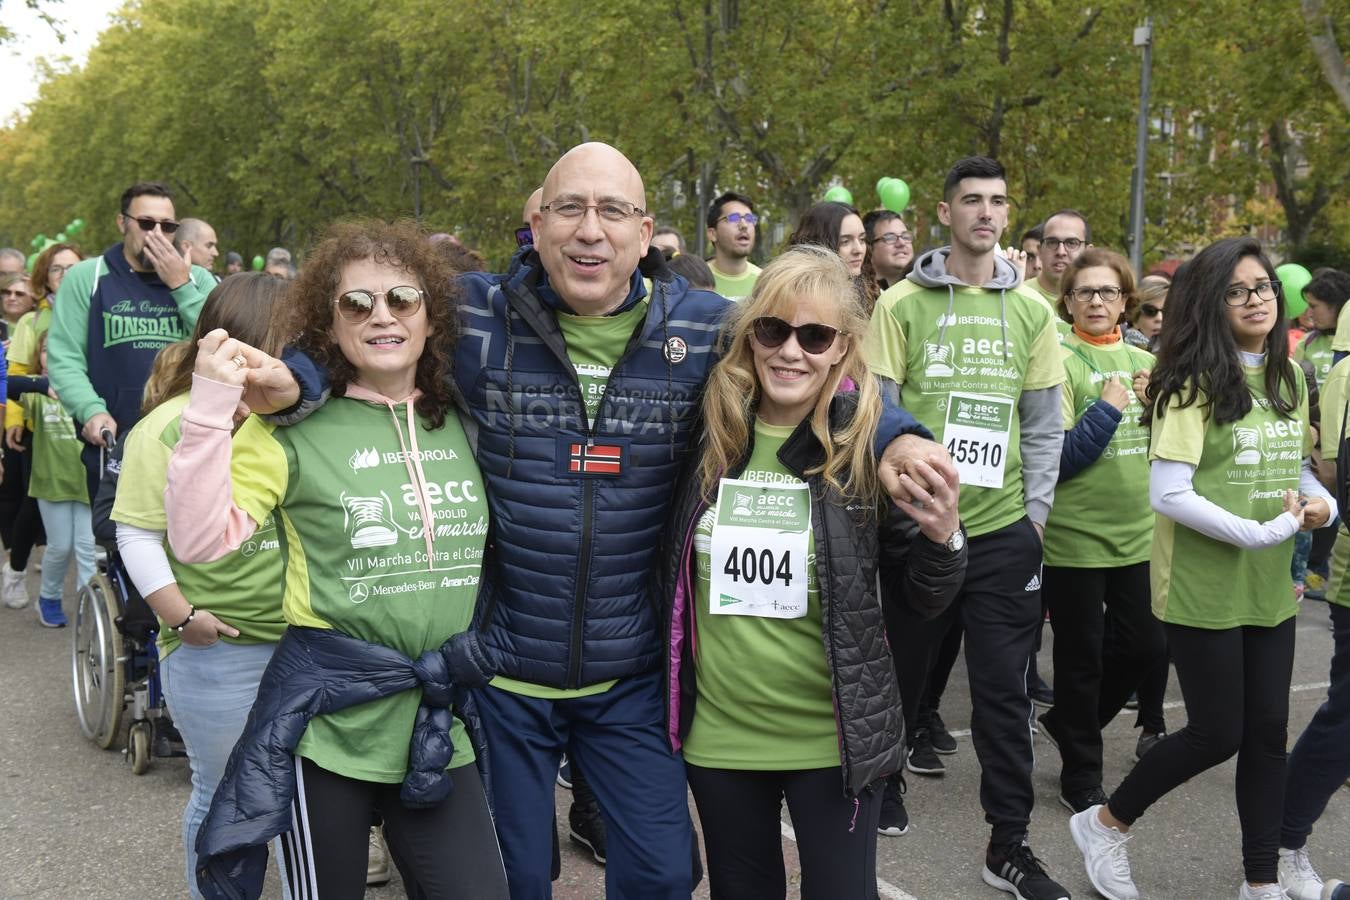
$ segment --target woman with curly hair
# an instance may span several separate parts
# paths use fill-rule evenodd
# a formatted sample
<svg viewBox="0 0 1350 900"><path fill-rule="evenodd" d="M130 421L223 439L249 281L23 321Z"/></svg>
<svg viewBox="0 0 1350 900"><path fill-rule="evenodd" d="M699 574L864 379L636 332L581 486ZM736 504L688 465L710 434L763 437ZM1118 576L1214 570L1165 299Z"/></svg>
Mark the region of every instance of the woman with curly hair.
<svg viewBox="0 0 1350 900"><path fill-rule="evenodd" d="M265 399L284 367L279 361L217 329L199 341L191 394L169 471L168 528L173 551L184 562L215 560L247 540L272 516L285 549L283 612L288 628L259 687L258 701L198 839L198 883L209 896L221 881L237 882L242 866L231 864L227 854L291 828L286 867L293 897L360 898L365 888L367 830L374 815L382 816L389 846L406 884L416 884L426 897L505 897L505 876L467 728L472 705L461 685L435 672L470 623L489 520L480 475L449 385L449 369L457 334L454 272L412 223L363 222L334 225L311 254L274 318L272 329L330 372L333 398L297 425L256 429L229 440L233 416L240 403ZM258 815L258 791L281 799L280 808ZM239 838L241 818L250 823L247 839Z"/></svg>

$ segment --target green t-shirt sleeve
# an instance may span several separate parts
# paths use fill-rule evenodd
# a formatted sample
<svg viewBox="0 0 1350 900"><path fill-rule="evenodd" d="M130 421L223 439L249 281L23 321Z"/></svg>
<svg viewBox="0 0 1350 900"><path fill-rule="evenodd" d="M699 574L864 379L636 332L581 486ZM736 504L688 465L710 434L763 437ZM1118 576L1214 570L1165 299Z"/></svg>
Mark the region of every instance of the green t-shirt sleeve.
<svg viewBox="0 0 1350 900"><path fill-rule="evenodd" d="M232 445L231 477L234 503L260 525L280 504L285 495L289 480L289 470L285 451L271 432L275 426L264 424L257 416L250 416L234 435Z"/></svg>
<svg viewBox="0 0 1350 900"><path fill-rule="evenodd" d="M905 382L907 341L904 329L894 314L895 301L886 302L889 290L879 298L873 314L864 348L867 361L873 373L893 380L897 385Z"/></svg>
<svg viewBox="0 0 1350 900"><path fill-rule="evenodd" d="M160 435L142 427L131 430L124 447L123 462L111 517L115 521L151 531L167 531L164 492L167 482L167 471L173 448L160 439Z"/></svg>
<svg viewBox="0 0 1350 900"><path fill-rule="evenodd" d="M1320 426L1322 454L1323 458L1333 460L1337 457L1341 432L1345 417L1347 398L1347 386L1350 382L1350 366L1343 362L1334 367L1322 390L1320 401L1321 419Z"/></svg>
<svg viewBox="0 0 1350 900"><path fill-rule="evenodd" d="M1186 407L1180 406L1181 398L1174 394L1169 400L1164 416L1154 418L1152 429L1152 442L1149 455L1150 461L1159 459L1176 461L1198 466L1203 450L1206 419L1202 406L1203 397L1198 397L1194 403Z"/></svg>
<svg viewBox="0 0 1350 900"><path fill-rule="evenodd" d="M1041 328L1034 337L1028 362L1028 366L1023 385L1023 390L1038 390L1065 383L1065 373L1061 353L1061 342L1052 316L1047 311Z"/></svg>
<svg viewBox="0 0 1350 900"><path fill-rule="evenodd" d="M190 280L172 292L179 309L180 316L185 325L186 331L190 333L195 328L196 322L206 298L217 283L209 271L202 267L193 265L190 270Z"/></svg>
<svg viewBox="0 0 1350 900"><path fill-rule="evenodd" d="M49 378L67 411L79 422L87 422L94 414L107 412L106 402L98 395L88 377L87 347L89 303L94 286L94 274L102 258L80 262L66 273L56 296L48 342Z"/></svg>

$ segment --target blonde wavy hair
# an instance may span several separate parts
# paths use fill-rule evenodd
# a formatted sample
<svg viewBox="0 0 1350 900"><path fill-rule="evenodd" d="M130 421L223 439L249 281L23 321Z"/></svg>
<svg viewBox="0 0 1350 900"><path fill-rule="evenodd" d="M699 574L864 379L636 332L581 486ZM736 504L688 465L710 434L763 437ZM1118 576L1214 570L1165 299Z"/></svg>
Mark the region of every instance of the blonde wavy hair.
<svg viewBox="0 0 1350 900"><path fill-rule="evenodd" d="M847 496L873 504L879 496L873 441L883 408L877 384L868 367L863 349L868 323L867 312L845 264L835 251L814 245L799 245L788 249L763 269L750 296L732 307L723 325L721 339L725 352L710 374L703 401L704 437L699 473L702 492L710 502L716 495L719 479L743 458L750 443L751 429L762 391L755 368L752 332L754 320L770 315L790 320L798 300L813 299L825 314L826 322L838 328L847 348L839 363L831 368L810 415L811 429L826 453L823 463L805 474L821 474L827 483ZM829 418L829 405L845 377L851 379L857 392L857 406L852 418L831 433Z"/></svg>

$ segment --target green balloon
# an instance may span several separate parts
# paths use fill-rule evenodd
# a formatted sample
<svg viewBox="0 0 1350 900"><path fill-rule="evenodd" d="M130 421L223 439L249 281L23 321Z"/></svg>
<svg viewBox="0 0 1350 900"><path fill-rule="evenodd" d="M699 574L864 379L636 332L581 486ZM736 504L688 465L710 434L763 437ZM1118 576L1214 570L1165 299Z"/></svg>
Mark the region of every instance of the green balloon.
<svg viewBox="0 0 1350 900"><path fill-rule="evenodd" d="M85 221L81 218L77 217L70 222L66 229L66 233L72 236L76 235L82 231L85 227Z"/></svg>
<svg viewBox="0 0 1350 900"><path fill-rule="evenodd" d="M853 205L854 201L853 196L849 190L842 186L836 186L829 189L824 195L823 200L831 202L836 202Z"/></svg>
<svg viewBox="0 0 1350 900"><path fill-rule="evenodd" d="M27 256L27 261L26 270L30 272L32 271L39 253L35 252Z"/></svg>
<svg viewBox="0 0 1350 900"><path fill-rule="evenodd" d="M58 233L54 239L55 243L62 243L67 241L67 237L66 233L62 232L63 233Z"/></svg>
<svg viewBox="0 0 1350 900"><path fill-rule="evenodd" d="M884 178L879 183L878 194L884 208L901 215L908 208L910 197L910 189L906 182L898 178Z"/></svg>
<svg viewBox="0 0 1350 900"><path fill-rule="evenodd" d="M260 271L263 269L265 261L263 256L256 254L252 261L252 269L255 271Z"/></svg>
<svg viewBox="0 0 1350 900"><path fill-rule="evenodd" d="M39 252L47 239L45 234L40 233L34 237L30 243L30 246L37 248Z"/></svg>
<svg viewBox="0 0 1350 900"><path fill-rule="evenodd" d="M1298 263L1286 263L1276 268L1276 274L1281 283L1286 309L1285 315L1289 318L1296 318L1306 309L1307 305L1302 293L1303 290L1311 280L1312 276L1308 269Z"/></svg>

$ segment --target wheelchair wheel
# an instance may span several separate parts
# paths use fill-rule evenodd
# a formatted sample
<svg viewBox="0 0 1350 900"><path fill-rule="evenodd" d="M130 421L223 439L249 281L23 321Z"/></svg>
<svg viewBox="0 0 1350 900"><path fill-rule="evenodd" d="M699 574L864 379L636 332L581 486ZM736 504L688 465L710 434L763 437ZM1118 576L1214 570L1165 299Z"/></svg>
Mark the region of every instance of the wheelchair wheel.
<svg viewBox="0 0 1350 900"><path fill-rule="evenodd" d="M141 721L133 724L129 729L128 742L128 753L133 774L142 775L149 769L151 761L151 745L152 725L147 721Z"/></svg>
<svg viewBox="0 0 1350 900"><path fill-rule="evenodd" d="M104 750L117 741L124 707L125 680L122 637L115 624L118 611L116 598L106 577L99 572L80 591L72 644L72 677L77 716L81 732Z"/></svg>

